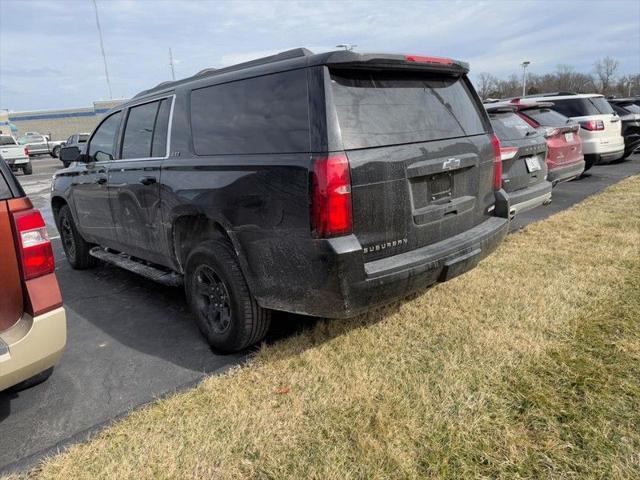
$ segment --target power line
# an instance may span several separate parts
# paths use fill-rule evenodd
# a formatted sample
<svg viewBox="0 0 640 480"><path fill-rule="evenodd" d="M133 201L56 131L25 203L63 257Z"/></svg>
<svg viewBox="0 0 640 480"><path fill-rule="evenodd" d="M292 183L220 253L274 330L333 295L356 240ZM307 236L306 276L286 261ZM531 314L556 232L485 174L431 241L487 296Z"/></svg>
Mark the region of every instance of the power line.
<svg viewBox="0 0 640 480"><path fill-rule="evenodd" d="M108 70L105 51L104 46L102 32L101 28L96 0L92 0L94 6L95 12L96 21L99 37L101 52L103 59L105 74L109 92L109 98L113 100L112 90Z"/></svg>

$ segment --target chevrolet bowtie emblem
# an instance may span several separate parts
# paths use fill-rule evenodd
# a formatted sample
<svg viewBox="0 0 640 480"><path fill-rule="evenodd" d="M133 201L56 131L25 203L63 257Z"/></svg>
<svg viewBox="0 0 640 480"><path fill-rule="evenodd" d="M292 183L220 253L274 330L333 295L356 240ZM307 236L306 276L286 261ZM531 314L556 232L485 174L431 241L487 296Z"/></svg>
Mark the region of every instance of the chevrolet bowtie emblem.
<svg viewBox="0 0 640 480"><path fill-rule="evenodd" d="M462 161L458 158L452 157L454 158L450 158L443 162L442 166L443 170L450 170L459 168Z"/></svg>

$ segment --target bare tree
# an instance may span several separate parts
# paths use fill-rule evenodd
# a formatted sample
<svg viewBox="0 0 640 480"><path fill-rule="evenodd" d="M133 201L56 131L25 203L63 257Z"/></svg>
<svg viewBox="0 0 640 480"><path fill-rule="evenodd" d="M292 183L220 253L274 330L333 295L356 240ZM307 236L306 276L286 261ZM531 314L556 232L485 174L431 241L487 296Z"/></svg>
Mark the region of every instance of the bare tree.
<svg viewBox="0 0 640 480"><path fill-rule="evenodd" d="M490 93L496 90L497 83L498 81L496 77L488 73L484 72L479 74L478 79L477 86L477 90L482 100L487 99L490 95Z"/></svg>
<svg viewBox="0 0 640 480"><path fill-rule="evenodd" d="M594 65L594 71L599 92L605 94L609 94L619 65L619 61L607 56L602 59L597 61Z"/></svg>

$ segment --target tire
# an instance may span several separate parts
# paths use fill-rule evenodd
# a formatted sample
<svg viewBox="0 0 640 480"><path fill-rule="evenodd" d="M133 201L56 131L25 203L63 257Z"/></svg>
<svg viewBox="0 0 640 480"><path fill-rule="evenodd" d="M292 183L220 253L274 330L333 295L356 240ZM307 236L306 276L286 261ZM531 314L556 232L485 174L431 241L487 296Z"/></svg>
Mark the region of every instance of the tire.
<svg viewBox="0 0 640 480"><path fill-rule="evenodd" d="M241 271L236 255L228 243L223 241L209 241L195 248L188 257L185 270L185 293L199 329L210 345L215 351L223 353L233 353L244 349L262 340L265 336L270 324L271 312L260 307L252 297L245 279Z"/></svg>
<svg viewBox="0 0 640 480"><path fill-rule="evenodd" d="M14 392L18 392L26 389L31 388L47 380L51 375L53 373L54 367L51 367L46 370L35 375L9 388L8 391Z"/></svg>
<svg viewBox="0 0 640 480"><path fill-rule="evenodd" d="M59 211L56 217L56 224L61 237L62 244L66 257L72 268L82 270L94 267L98 261L88 253L94 245L85 241L77 230L72 214L68 205L64 205Z"/></svg>
<svg viewBox="0 0 640 480"><path fill-rule="evenodd" d="M63 162L63 166L64 168L68 168L70 166L70 162Z"/></svg>
<svg viewBox="0 0 640 480"><path fill-rule="evenodd" d="M54 147L51 153L51 154L54 158L58 158L59 156L60 149L61 147L59 146L55 146L57 147Z"/></svg>
<svg viewBox="0 0 640 480"><path fill-rule="evenodd" d="M33 168L31 162L30 162L25 165L22 168L24 175L31 175L33 172Z"/></svg>

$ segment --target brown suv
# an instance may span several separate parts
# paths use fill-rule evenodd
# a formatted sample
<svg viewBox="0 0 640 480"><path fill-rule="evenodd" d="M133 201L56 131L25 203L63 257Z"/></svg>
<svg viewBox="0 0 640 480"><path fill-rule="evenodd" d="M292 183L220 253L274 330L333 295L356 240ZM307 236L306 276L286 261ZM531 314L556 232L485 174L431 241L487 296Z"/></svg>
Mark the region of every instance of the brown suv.
<svg viewBox="0 0 640 480"><path fill-rule="evenodd" d="M66 342L66 317L57 280L54 271L55 265L52 248L43 219L39 211L34 208L4 161L0 160L0 253L0 343L0 391L10 387L23 388L36 384L48 378L61 355Z"/></svg>

